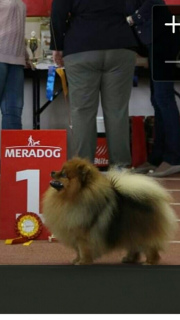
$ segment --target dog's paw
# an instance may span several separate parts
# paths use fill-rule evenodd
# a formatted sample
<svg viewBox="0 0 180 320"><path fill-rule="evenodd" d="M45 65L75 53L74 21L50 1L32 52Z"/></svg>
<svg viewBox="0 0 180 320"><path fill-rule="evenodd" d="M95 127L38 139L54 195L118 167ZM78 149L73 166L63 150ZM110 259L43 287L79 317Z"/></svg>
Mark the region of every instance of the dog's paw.
<svg viewBox="0 0 180 320"><path fill-rule="evenodd" d="M75 265L81 260L79 259L81 258L77 257L71 262Z"/></svg>
<svg viewBox="0 0 180 320"><path fill-rule="evenodd" d="M78 260L73 264L76 265L90 265L94 262L93 261L89 259L90 260Z"/></svg>
<svg viewBox="0 0 180 320"><path fill-rule="evenodd" d="M122 263L140 263L141 257L139 252L135 252L135 253L128 254L122 259Z"/></svg>
<svg viewBox="0 0 180 320"><path fill-rule="evenodd" d="M133 263L134 261L128 257L124 257L121 262L122 263Z"/></svg>
<svg viewBox="0 0 180 320"><path fill-rule="evenodd" d="M159 263L159 261L147 261L143 262L143 265L158 265Z"/></svg>

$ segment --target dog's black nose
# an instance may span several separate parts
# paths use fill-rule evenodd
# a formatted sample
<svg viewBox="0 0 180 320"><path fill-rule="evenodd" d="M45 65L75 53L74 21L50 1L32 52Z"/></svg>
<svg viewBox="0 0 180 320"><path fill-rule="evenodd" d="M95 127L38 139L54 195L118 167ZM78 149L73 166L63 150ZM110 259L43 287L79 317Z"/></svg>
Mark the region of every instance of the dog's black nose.
<svg viewBox="0 0 180 320"><path fill-rule="evenodd" d="M50 175L51 175L52 179L54 177L55 173L55 171L52 171Z"/></svg>

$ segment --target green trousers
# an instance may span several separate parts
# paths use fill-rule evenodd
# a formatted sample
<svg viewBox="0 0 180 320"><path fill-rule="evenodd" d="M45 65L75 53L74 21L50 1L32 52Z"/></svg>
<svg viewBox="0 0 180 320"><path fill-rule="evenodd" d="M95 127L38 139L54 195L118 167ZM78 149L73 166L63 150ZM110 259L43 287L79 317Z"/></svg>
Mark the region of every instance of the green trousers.
<svg viewBox="0 0 180 320"><path fill-rule="evenodd" d="M127 49L115 49L111 50L100 50L77 53L65 56L64 60L69 89L70 108L71 112L73 139L73 155L89 158L93 163L96 149L97 137L97 126L96 119L99 103L99 97L101 97L101 101L108 147L109 159L110 165L117 164L124 166L131 163L131 158L129 138L129 116L128 107L131 91L136 57L136 53Z"/></svg>

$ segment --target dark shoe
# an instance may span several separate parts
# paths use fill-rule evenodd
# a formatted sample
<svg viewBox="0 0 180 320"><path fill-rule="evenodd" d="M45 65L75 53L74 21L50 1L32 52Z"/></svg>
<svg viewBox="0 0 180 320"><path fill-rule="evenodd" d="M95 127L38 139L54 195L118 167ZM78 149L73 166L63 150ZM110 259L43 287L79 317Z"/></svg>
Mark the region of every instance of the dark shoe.
<svg viewBox="0 0 180 320"><path fill-rule="evenodd" d="M149 172L149 170L155 170L157 167L149 163L150 162L146 162L144 163L133 170L135 173L143 173L141 174L145 173L144 174Z"/></svg>
<svg viewBox="0 0 180 320"><path fill-rule="evenodd" d="M161 164L156 170L152 171L151 170L148 172L148 176L155 177L164 177L180 172L180 165L172 165L166 162L162 162Z"/></svg>

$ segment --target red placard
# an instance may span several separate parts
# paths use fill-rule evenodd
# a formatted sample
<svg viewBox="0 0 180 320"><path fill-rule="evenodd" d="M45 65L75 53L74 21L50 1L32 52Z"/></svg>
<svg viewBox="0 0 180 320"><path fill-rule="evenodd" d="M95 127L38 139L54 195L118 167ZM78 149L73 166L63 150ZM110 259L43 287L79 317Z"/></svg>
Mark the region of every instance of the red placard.
<svg viewBox="0 0 180 320"><path fill-rule="evenodd" d="M19 215L31 212L36 214L43 219L41 204L42 196L49 186L51 170L52 171L60 170L67 157L67 143L66 130L2 130L1 139L1 199L0 222L0 239L4 239L17 237L15 230L16 220ZM47 239L48 235L47 229L43 226L43 229L38 239Z"/></svg>
<svg viewBox="0 0 180 320"><path fill-rule="evenodd" d="M24 0L22 1L26 4L27 10L27 16L50 16L52 0L35 0L37 1L29 0Z"/></svg>
<svg viewBox="0 0 180 320"><path fill-rule="evenodd" d="M103 167L107 167L109 163L109 159L108 152L107 142L105 137L98 137L97 142L96 152L95 157L94 164L98 167L102 168Z"/></svg>

